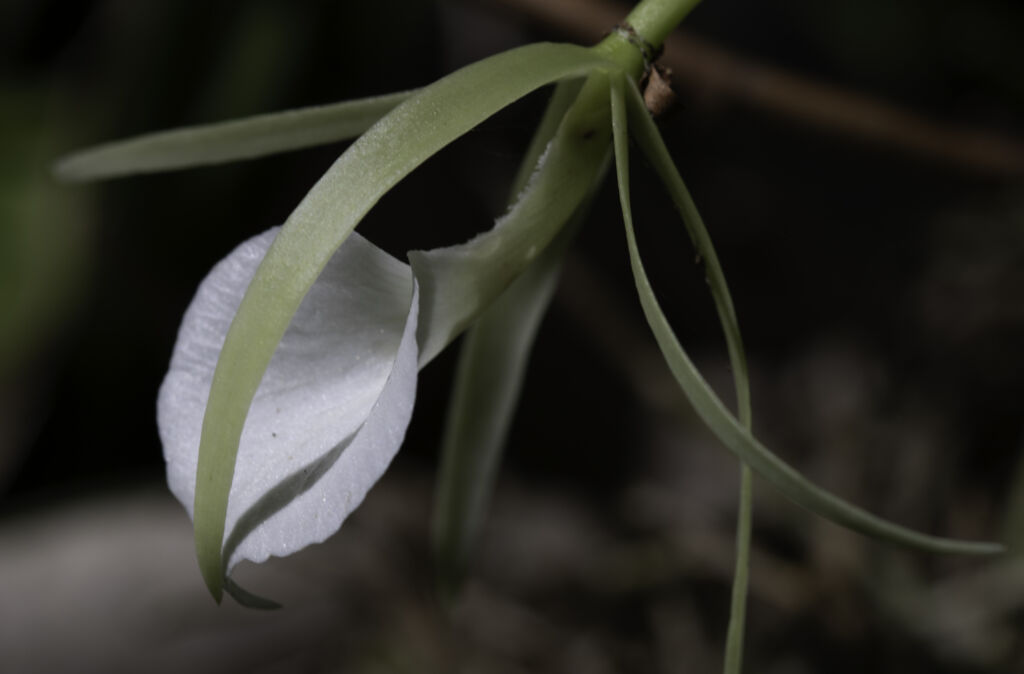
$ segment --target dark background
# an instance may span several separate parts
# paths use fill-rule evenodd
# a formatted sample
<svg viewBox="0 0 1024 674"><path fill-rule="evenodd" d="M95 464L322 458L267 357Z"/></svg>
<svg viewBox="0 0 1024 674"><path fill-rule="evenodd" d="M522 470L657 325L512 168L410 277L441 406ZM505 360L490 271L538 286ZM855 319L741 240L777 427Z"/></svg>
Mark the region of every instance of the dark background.
<svg viewBox="0 0 1024 674"><path fill-rule="evenodd" d="M164 666L175 671L492 671L681 672L718 670L727 617L737 467L698 423L664 370L635 300L615 191L609 182L567 260L562 287L540 333L474 578L448 612L434 601L428 534L430 494L455 349L421 372L417 407L405 448L365 506L331 543L245 573L287 604L281 613L252 613L208 601L192 558L188 519L164 490L154 402L184 309L205 272L240 241L283 221L344 144L235 164L82 186L55 185L48 167L62 152L151 130L412 88L502 49L541 39L594 42L602 4L521 1L227 2L5 0L0 6L0 555L0 650L14 671L128 671ZM678 102L660 126L716 242L736 303L752 369L755 430L766 443L821 484L884 516L933 533L1016 542L1024 514L1024 476L1017 477L1022 435L1024 304L1024 8L1018 2L898 0L853 2L706 0L684 24L687 32L721 50L677 70ZM1024 569L1012 554L995 562L934 557L872 543L807 515L759 483L746 661L750 672L1010 672L1023 666ZM453 144L387 196L359 229L394 254L463 240L492 223L544 101L543 92L521 101ZM680 339L728 400L729 376L717 320L682 226L643 160L633 160L634 205L645 266ZM824 118L810 124L806 89L789 96L784 112L753 94L766 79L765 67L827 88ZM906 128L852 132L835 117L867 118L866 101L903 111ZM737 57L754 70L715 69Z"/></svg>

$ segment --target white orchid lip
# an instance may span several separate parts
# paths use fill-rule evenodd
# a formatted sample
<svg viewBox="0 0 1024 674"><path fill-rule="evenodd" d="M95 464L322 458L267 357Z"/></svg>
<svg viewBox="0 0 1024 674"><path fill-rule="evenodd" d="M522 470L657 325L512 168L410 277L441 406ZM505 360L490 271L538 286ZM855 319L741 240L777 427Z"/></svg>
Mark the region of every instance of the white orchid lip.
<svg viewBox="0 0 1024 674"><path fill-rule="evenodd" d="M354 233L333 257L297 311L257 390L243 431L225 525L226 572L243 559L260 562L272 555L287 555L333 534L387 467L400 446L412 412L416 387L418 292L409 267ZM276 235L275 228L245 242L214 268L201 285L184 318L170 366L158 399L158 419L171 491L192 514L200 431L215 366L230 323L256 269Z"/></svg>

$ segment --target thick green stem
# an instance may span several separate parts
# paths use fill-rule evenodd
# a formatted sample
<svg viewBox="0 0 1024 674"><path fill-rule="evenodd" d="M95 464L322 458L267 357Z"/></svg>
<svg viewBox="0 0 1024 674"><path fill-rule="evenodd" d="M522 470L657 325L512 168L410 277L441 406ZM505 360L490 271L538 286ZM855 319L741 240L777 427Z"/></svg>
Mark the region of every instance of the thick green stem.
<svg viewBox="0 0 1024 674"><path fill-rule="evenodd" d="M654 49L659 49L665 38L701 0L642 0L622 22L632 28L636 39L641 40ZM618 30L608 35L595 49L606 57L618 62L634 80L638 79L645 65L637 45L630 43L630 39Z"/></svg>
<svg viewBox="0 0 1024 674"><path fill-rule="evenodd" d="M655 48L659 48L667 36L701 0L643 0L630 13L625 20L636 32L640 36Z"/></svg>

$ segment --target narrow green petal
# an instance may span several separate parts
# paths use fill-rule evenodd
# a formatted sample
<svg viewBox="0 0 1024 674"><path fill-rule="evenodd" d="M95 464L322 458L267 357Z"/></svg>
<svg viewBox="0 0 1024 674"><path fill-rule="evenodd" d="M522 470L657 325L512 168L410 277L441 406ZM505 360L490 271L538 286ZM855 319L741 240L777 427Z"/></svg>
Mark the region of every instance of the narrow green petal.
<svg viewBox="0 0 1024 674"><path fill-rule="evenodd" d="M708 232L692 198L680 175L656 126L645 106L641 95L630 80L624 89L631 134L665 186L668 193L680 214L693 244L705 267L709 287L724 331L737 394L737 408L739 418L744 425L749 427L751 422L751 409L747 365L736 313L723 271Z"/></svg>
<svg viewBox="0 0 1024 674"><path fill-rule="evenodd" d="M520 393L525 370L540 321L550 303L561 266L561 256L583 213L579 209L573 220L535 262L474 322L463 339L444 431L433 522L435 560L443 593L451 595L457 590L489 505L507 434ZM580 90L579 81L566 81L558 83L526 152L510 192L510 205L518 199Z"/></svg>
<svg viewBox="0 0 1024 674"><path fill-rule="evenodd" d="M435 555L443 591L448 594L457 590L489 505L508 430L518 401L525 372L537 330L554 294L566 242L571 240L568 226L558 238L477 320L463 339L442 445L442 463L437 490L434 520Z"/></svg>
<svg viewBox="0 0 1024 674"><path fill-rule="evenodd" d="M221 553L228 499L240 437L251 401L269 362L296 309L330 257L369 210L393 186L433 154L500 109L537 88L559 79L583 75L597 68L616 67L586 49L569 45L537 44L505 52L457 71L424 89L391 112L356 141L323 176L293 212L260 265L231 325L214 375L201 435L194 510L196 547L200 568L211 592L219 602L222 592L224 569Z"/></svg>
<svg viewBox="0 0 1024 674"><path fill-rule="evenodd" d="M793 501L819 515L860 533L907 546L934 552L972 554L994 554L1003 551L1001 544L960 541L927 535L879 518L815 485L761 444L727 409L699 373L677 340L655 297L640 259L631 220L626 218L626 230L631 266L643 310L669 368L697 413L725 446ZM633 136L642 141L635 128ZM630 101L631 121L634 106Z"/></svg>
<svg viewBox="0 0 1024 674"><path fill-rule="evenodd" d="M632 81L626 82L624 77L612 77L612 105L617 163L623 167L619 173L619 186L624 215L632 228L628 189L628 151L625 95L628 87L634 132L642 149L658 172L678 209L699 256L704 262L709 286L725 336L737 395L738 418L743 428L752 429L749 375L737 318L725 277L709 234L683 181L670 157L662 139ZM737 674L741 671L752 529L753 483L750 467L741 462L736 541L736 558L725 652L724 673Z"/></svg>
<svg viewBox="0 0 1024 674"><path fill-rule="evenodd" d="M632 228L627 228L627 234L632 268L645 315L672 373L700 417L726 446L790 499L821 516L866 535L932 552L975 554L994 554L1003 551L1003 546L993 543L959 541L923 534L877 517L813 484L756 440L725 407L698 372L678 342L656 300L639 257Z"/></svg>
<svg viewBox="0 0 1024 674"><path fill-rule="evenodd" d="M247 159L354 138L367 130L382 117L417 92L407 91L327 105L302 108L205 125L186 127L148 134L93 147L61 159L54 168L57 178L69 181L86 181L215 164Z"/></svg>
<svg viewBox="0 0 1024 674"><path fill-rule="evenodd" d="M464 338L442 446L442 463L437 491L434 519L434 546L441 589L447 596L457 591L489 505L507 433L520 392L523 378L537 330L555 289L565 249L586 217L590 204L607 166L603 161L602 168L592 190L556 238L540 256L475 322Z"/></svg>

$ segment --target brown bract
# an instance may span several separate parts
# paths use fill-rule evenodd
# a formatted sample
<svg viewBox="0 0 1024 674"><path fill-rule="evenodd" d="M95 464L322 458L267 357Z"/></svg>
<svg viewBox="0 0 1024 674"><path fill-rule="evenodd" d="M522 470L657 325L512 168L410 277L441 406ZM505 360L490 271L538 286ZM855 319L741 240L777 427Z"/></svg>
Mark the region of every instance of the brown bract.
<svg viewBox="0 0 1024 674"><path fill-rule="evenodd" d="M659 117L675 103L676 95L671 86L671 79L672 73L671 69L654 64L648 75L643 92L644 104L654 117Z"/></svg>

